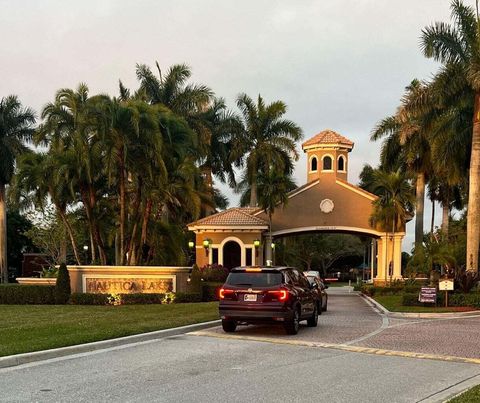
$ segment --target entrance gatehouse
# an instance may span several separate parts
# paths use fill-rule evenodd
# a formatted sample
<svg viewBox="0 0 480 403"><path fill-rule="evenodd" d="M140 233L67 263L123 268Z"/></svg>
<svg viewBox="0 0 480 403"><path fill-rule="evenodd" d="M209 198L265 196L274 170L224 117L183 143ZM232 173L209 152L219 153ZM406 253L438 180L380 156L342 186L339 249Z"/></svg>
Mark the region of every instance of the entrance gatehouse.
<svg viewBox="0 0 480 403"><path fill-rule="evenodd" d="M307 155L307 183L289 193L286 205L277 207L272 215L271 230L274 239L290 235L318 232L343 233L366 236L373 239L371 254L371 271L376 267L375 282L380 283L402 278L401 271L401 261L402 241L405 235L405 221L393 232L384 232L372 226L370 218L374 210L373 203L378 197L348 182L349 154L355 144L345 137L331 130L325 130L303 143L302 148ZM264 210L254 207L231 208L189 224L188 229L196 233L196 262L199 266L216 263L229 267L234 260L242 265L266 264L267 257L272 255L271 245L267 242L269 233L268 216ZM224 241L232 237L236 239L239 248Z"/></svg>

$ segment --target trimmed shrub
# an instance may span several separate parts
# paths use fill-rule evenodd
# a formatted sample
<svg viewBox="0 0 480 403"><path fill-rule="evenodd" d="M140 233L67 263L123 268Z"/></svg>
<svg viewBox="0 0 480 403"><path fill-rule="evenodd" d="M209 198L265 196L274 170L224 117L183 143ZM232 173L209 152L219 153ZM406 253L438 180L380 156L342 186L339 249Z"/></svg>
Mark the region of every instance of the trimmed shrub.
<svg viewBox="0 0 480 403"><path fill-rule="evenodd" d="M454 306L465 306L477 308L480 308L480 293L470 293L468 294L462 293L460 294L453 294L449 295L449 305Z"/></svg>
<svg viewBox="0 0 480 403"><path fill-rule="evenodd" d="M222 287L223 283L204 283L202 284L201 293L201 298L203 302L216 301L220 300L219 299L219 295L218 297L219 289Z"/></svg>
<svg viewBox="0 0 480 403"><path fill-rule="evenodd" d="M189 303L200 302L202 301L202 297L200 293L187 293L177 292L175 298L174 303Z"/></svg>
<svg viewBox="0 0 480 403"><path fill-rule="evenodd" d="M165 293L133 293L129 294L120 294L120 304L130 305L131 304L161 304L165 297Z"/></svg>
<svg viewBox="0 0 480 403"><path fill-rule="evenodd" d="M109 299L112 295L108 294L84 293L72 293L70 299L70 303L77 305L109 305Z"/></svg>
<svg viewBox="0 0 480 403"><path fill-rule="evenodd" d="M59 268L58 273L57 280L55 288L55 300L56 304L66 304L69 299L71 294L70 279L69 273L65 263L62 263Z"/></svg>
<svg viewBox="0 0 480 403"><path fill-rule="evenodd" d="M55 304L55 286L35 285L4 284L0 286L0 304Z"/></svg>

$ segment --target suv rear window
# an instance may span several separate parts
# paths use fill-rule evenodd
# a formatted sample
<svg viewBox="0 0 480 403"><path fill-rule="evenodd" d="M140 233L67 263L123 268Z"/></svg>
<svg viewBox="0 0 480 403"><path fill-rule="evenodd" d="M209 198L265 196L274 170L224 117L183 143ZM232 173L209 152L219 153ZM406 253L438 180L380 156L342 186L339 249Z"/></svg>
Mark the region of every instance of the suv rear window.
<svg viewBox="0 0 480 403"><path fill-rule="evenodd" d="M273 286L282 284L282 274L278 272L232 272L227 276L226 284L236 286L243 286L266 287Z"/></svg>

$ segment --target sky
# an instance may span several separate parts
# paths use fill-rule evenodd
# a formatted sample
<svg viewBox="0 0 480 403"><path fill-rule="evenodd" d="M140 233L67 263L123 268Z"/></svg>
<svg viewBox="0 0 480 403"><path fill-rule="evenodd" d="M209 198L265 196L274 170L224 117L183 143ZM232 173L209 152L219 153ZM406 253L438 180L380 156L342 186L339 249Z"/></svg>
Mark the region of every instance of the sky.
<svg viewBox="0 0 480 403"><path fill-rule="evenodd" d="M164 71L175 63L187 63L193 71L192 82L208 85L235 111L235 99L240 92L255 97L260 93L267 103L282 99L288 106L286 117L299 125L304 133L304 140L327 128L334 130L355 142L349 161L349 181L356 184L363 164L378 164L380 143L372 143L369 139L372 129L379 120L394 113L404 89L414 78L429 79L439 66L422 55L419 46L421 30L436 21L450 21L450 0L243 0L170 0L50 1L0 0L0 97L16 93L24 105L32 107L38 114L46 103L53 100L56 90L66 87L74 88L81 82L87 83L92 94L103 92L117 96L119 78L128 87L136 89L135 65L140 62L154 67L157 60ZM306 161L299 144L300 160L296 163L295 180L299 186L306 182ZM410 251L413 240L413 221L408 224L403 250ZM222 186L233 207L238 203L238 196ZM431 207L427 201L425 215L426 231L429 227ZM436 215L436 225L440 224L440 214ZM472 6L474 0L464 0Z"/></svg>

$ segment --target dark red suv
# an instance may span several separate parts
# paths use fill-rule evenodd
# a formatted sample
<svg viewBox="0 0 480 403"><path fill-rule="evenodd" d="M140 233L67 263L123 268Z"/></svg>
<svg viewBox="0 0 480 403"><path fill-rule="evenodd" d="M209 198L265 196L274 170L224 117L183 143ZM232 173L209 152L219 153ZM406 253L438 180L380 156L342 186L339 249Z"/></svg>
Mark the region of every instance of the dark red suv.
<svg viewBox="0 0 480 403"><path fill-rule="evenodd" d="M313 327L317 326L320 302L316 293L302 274L297 269L288 267L240 267L232 269L225 283L219 292L219 311L222 321L222 326L225 332L234 332L238 324L277 323L283 324L287 334L297 334L300 320L307 320L307 325Z"/></svg>

